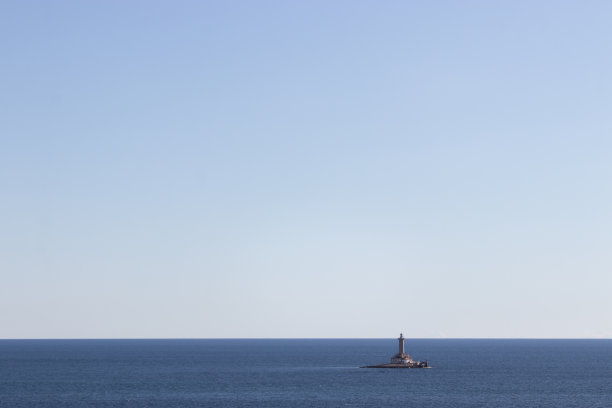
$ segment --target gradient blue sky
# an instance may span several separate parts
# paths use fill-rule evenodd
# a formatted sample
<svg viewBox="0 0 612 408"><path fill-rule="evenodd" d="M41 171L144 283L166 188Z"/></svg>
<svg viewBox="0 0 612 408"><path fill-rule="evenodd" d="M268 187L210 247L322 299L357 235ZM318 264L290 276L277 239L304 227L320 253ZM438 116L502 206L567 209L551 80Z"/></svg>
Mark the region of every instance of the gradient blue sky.
<svg viewBox="0 0 612 408"><path fill-rule="evenodd" d="M612 1L0 1L0 338L135 337L395 337L401 330L409 337L612 337L612 213Z"/></svg>

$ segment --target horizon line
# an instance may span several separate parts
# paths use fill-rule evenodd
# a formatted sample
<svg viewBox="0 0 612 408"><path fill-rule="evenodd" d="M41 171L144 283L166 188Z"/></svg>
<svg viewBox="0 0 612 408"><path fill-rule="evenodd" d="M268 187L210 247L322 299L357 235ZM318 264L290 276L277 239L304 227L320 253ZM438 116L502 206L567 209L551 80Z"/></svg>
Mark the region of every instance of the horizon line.
<svg viewBox="0 0 612 408"><path fill-rule="evenodd" d="M21 338L15 337L9 337L5 338L0 338L0 341L13 340L372 340L395 339L394 337L25 337ZM612 337L405 337L406 340L414 339L415 340L612 340Z"/></svg>

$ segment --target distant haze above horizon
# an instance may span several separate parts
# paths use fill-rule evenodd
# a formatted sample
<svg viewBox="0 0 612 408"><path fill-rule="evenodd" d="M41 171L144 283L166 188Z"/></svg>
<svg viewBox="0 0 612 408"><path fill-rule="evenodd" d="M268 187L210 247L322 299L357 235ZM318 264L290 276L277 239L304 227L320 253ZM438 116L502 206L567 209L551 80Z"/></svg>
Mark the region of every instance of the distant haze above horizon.
<svg viewBox="0 0 612 408"><path fill-rule="evenodd" d="M264 1L68 1L7 1L0 3L0 338L394 338L402 331L407 338L612 338L612 281L612 49L612 2L603 1L410 1L344 1L322 2Z"/></svg>

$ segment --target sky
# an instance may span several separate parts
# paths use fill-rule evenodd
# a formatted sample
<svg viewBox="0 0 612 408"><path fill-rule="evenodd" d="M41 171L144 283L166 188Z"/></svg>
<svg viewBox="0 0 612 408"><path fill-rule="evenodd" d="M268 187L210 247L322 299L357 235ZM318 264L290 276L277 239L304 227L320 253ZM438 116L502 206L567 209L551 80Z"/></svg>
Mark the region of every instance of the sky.
<svg viewBox="0 0 612 408"><path fill-rule="evenodd" d="M612 190L612 24L611 1L134 1L29 1L0 0L0 338L335 338L372 337L469 338L612 338Z"/></svg>

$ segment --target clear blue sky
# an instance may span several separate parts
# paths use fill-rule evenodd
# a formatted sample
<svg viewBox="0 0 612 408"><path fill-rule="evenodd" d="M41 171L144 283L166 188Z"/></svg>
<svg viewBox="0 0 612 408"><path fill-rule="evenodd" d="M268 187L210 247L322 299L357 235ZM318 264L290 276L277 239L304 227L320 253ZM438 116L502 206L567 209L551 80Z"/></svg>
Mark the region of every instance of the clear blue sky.
<svg viewBox="0 0 612 408"><path fill-rule="evenodd" d="M395 337L401 330L409 337L612 337L612 214L612 2L606 1L11 1L0 1L0 338L115 337Z"/></svg>

